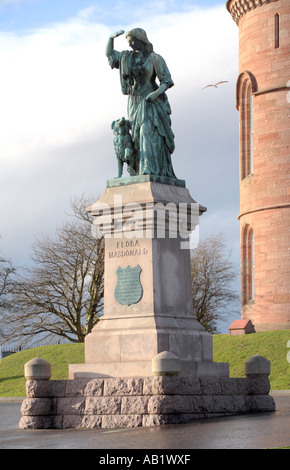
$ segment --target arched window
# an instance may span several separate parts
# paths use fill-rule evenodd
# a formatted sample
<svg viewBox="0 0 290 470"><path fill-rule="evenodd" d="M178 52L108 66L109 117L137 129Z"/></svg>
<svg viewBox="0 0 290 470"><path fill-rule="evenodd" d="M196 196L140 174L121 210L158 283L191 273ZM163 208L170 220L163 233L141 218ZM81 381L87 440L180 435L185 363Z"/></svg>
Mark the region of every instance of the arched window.
<svg viewBox="0 0 290 470"><path fill-rule="evenodd" d="M276 13L275 16L275 48L279 48L280 44L280 18L278 13Z"/></svg>
<svg viewBox="0 0 290 470"><path fill-rule="evenodd" d="M254 161L253 157L254 151L254 133L253 110L253 94L257 89L257 85L254 76L249 72L245 72L239 76L237 84L237 107L240 113L240 177L243 179L254 172Z"/></svg>
<svg viewBox="0 0 290 470"><path fill-rule="evenodd" d="M253 133L252 124L253 120L252 95L252 88L250 80L247 79L243 81L243 85L241 89L240 110L240 160L241 179L243 179L247 176L252 173L253 163Z"/></svg>
<svg viewBox="0 0 290 470"><path fill-rule="evenodd" d="M250 225L246 224L243 229L242 234L242 256L241 271L242 293L242 303L243 305L247 303L251 300L255 298L255 272L254 249L254 234L253 230Z"/></svg>

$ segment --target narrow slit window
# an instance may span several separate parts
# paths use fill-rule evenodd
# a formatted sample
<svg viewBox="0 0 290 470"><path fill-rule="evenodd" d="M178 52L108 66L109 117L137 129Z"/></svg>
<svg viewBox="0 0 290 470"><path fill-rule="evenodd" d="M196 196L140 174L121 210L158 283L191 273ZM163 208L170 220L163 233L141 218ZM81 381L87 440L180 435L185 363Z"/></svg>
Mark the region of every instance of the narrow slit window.
<svg viewBox="0 0 290 470"><path fill-rule="evenodd" d="M252 229L250 232L249 240L250 248L251 259L251 263L250 270L251 268L250 285L250 299L254 299L255 297L255 269L254 250L254 233Z"/></svg>
<svg viewBox="0 0 290 470"><path fill-rule="evenodd" d="M254 157L253 159L254 153L254 134L253 115L253 96L251 92L250 97L250 173L253 174L254 170Z"/></svg>
<svg viewBox="0 0 290 470"><path fill-rule="evenodd" d="M253 157L254 147L253 108L253 102L252 87L251 82L246 77L241 88L240 107L240 141L241 145L240 150L240 165L241 179L243 179L249 175L253 173L254 165Z"/></svg>
<svg viewBox="0 0 290 470"><path fill-rule="evenodd" d="M242 241L242 262L241 266L242 270L241 274L242 286L242 305L244 305L255 298L255 276L254 237L254 233L252 228L248 224L243 228Z"/></svg>
<svg viewBox="0 0 290 470"><path fill-rule="evenodd" d="M279 45L280 27L280 20L278 12L275 16L275 48L279 48L280 43Z"/></svg>

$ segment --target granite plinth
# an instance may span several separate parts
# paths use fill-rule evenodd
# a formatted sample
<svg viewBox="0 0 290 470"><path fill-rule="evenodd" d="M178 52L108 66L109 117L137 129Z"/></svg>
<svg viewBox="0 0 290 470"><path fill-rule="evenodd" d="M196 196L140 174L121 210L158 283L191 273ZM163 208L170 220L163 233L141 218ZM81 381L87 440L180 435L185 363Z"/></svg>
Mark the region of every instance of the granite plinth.
<svg viewBox="0 0 290 470"><path fill-rule="evenodd" d="M21 408L22 417L19 424L20 429L37 429L112 428L149 426L185 423L206 418L215 418L246 413L275 411L275 402L269 394L270 386L268 378L209 378L197 377L193 378L169 377L128 378L81 379L57 381L26 381L27 397L23 402Z"/></svg>

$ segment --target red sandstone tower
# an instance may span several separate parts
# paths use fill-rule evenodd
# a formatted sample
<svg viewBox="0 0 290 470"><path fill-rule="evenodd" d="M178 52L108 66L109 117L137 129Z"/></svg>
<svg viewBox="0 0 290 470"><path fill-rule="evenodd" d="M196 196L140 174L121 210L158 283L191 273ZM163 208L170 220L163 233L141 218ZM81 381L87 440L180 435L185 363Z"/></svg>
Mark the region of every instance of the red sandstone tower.
<svg viewBox="0 0 290 470"><path fill-rule="evenodd" d="M237 82L237 107L240 117L240 201L241 255L241 279L242 319L251 319L256 331L290 328L290 143L290 0L227 0L227 8L239 28L239 76Z"/></svg>

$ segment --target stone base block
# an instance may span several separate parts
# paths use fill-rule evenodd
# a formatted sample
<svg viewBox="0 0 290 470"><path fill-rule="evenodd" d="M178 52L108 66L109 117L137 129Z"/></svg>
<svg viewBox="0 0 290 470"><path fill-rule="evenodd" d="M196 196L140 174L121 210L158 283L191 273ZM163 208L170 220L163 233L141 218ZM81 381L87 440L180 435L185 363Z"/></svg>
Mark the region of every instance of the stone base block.
<svg viewBox="0 0 290 470"><path fill-rule="evenodd" d="M152 361L133 361L129 362L121 362L102 364L77 364L69 365L69 378L72 379L83 378L118 377L134 377L136 371L138 371L138 375L144 377L152 375ZM215 363L211 361L193 362L195 361L180 361L181 365L180 375L194 377L198 376L203 377L229 377L229 363Z"/></svg>
<svg viewBox="0 0 290 470"><path fill-rule="evenodd" d="M81 379L58 381L27 381L27 397L23 402L21 407L22 417L19 424L20 429L35 429L116 428L150 426L166 424L188 423L200 419L234 415L243 413L275 411L275 404L273 397L269 396L270 386L268 378L188 377L179 377L165 376L160 377L111 378Z"/></svg>
<svg viewBox="0 0 290 470"><path fill-rule="evenodd" d="M204 331L203 327L199 324L194 316L175 317L167 315L154 317L153 314L145 317L115 318L103 318L91 334L87 335L85 342L85 364L69 364L69 379L82 378L115 377L144 377L153 376L152 365L152 359L164 351L174 354L180 361L180 376L229 376L229 363L213 363L213 344L212 335Z"/></svg>

